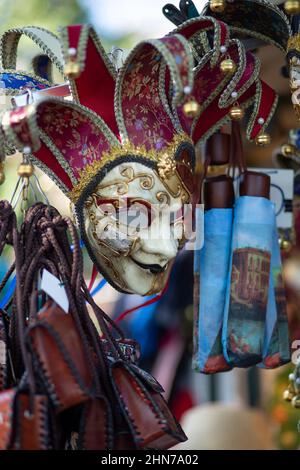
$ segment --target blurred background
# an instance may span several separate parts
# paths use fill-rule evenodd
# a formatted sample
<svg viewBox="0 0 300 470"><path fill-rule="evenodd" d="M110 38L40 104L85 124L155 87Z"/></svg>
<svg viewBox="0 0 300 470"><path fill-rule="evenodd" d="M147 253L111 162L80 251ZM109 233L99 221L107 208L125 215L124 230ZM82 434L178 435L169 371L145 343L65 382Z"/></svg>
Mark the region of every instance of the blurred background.
<svg viewBox="0 0 300 470"><path fill-rule="evenodd" d="M191 253L183 252L178 259L173 272L169 289L161 301L132 313L122 324L129 335L133 336L141 343L143 367L152 371L165 388L166 395L176 416L183 421L184 427L190 438L189 445L191 449L202 448L212 449L231 448L272 448L297 449L300 445L300 438L297 429L300 413L282 400L282 392L286 387L292 367L288 366L276 371L266 371L255 368L248 370L239 370L210 377L197 374L191 371L193 306L192 301L193 270ZM61 25L88 22L93 24L108 52L114 47L123 49L124 57L138 41L151 37L161 37L173 28L161 12L166 0L25 0L0 0L0 33L9 28L32 25L38 25L57 33ZM288 81L281 72L285 57L274 47L268 46L258 52L262 62L262 78L280 94L279 106L271 127L272 145L266 148L259 148L252 144L245 144L246 154L249 165L259 167L272 167L274 163L272 157L274 150L287 140L289 130L299 127L291 105ZM107 284L96 295L97 302L110 314L116 317L124 310L141 304L144 300L136 296L122 296ZM65 214L71 214L68 201L47 176L36 170L41 185L51 203ZM10 199L17 181L17 167L20 161L20 155L13 155L7 159L5 184L0 187L0 197ZM20 70L29 64L36 51L26 39L21 42L23 64L19 64ZM289 309L294 331L299 331L300 319L300 300L296 297ZM88 280L91 272L91 263L86 256L86 275ZM199 11L205 1L195 0ZM5 263L0 270L5 271Z"/></svg>

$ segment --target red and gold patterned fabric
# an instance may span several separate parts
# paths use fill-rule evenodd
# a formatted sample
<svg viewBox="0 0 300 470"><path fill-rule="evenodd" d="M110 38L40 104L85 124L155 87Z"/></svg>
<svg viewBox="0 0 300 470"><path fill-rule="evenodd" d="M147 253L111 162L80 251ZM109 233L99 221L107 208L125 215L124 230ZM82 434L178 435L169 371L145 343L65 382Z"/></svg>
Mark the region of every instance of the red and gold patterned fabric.
<svg viewBox="0 0 300 470"><path fill-rule="evenodd" d="M266 128L274 110L277 97L273 90L259 79L259 62L250 52L246 52L239 39L230 40L227 24L210 17L199 17L187 21L164 38L142 42L132 51L119 71L115 69L93 29L86 25L69 26L62 31L63 50L66 62L71 59L79 65L80 72L77 78L70 79L73 102L51 97L34 104L7 112L3 118L2 124L5 135L19 149L29 148L36 163L53 179L75 204L81 203L109 169L123 161L140 161L154 168L165 154L178 165L183 156L187 163L181 176L186 184L190 182L194 164L194 145L206 139L228 121L231 107L237 102L244 108L254 105L247 132L248 137L252 140ZM194 45L196 39L210 34L210 51L202 56ZM200 106L198 115L192 118L185 115L184 106L191 99L197 101ZM230 58L237 64L235 74L223 74L220 69L221 61Z"/></svg>

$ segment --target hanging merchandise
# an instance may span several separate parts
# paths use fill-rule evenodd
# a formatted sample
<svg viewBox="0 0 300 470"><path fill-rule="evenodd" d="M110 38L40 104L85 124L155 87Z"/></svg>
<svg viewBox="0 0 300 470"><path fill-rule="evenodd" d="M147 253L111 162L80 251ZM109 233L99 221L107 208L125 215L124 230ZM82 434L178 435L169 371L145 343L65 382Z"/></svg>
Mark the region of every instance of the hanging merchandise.
<svg viewBox="0 0 300 470"><path fill-rule="evenodd" d="M225 367L247 367L258 364L264 367L275 367L289 361L290 354L288 336L285 295L281 277L281 266L276 227L274 206L269 199L270 183L268 176L248 171L242 159L242 144L236 133L236 124L244 118L245 114L238 95L239 86L235 86L226 96L232 100L229 115L233 124L232 141L236 141L234 166L240 170L240 192L231 211L233 215L233 226L228 229L221 216L212 226L209 218L211 206L210 201L217 192L217 185L228 185L227 177L223 175L210 182L210 189L203 192L209 196L205 206L205 233L203 249L195 254L195 290L197 299L198 285L198 277L200 277L200 305L195 307L195 346L194 365L205 372L204 361L199 368L199 352L208 355L211 340L210 333L221 323L223 345L221 349ZM203 14L216 17L218 21L226 21L231 32L231 38L238 38L248 51L266 43L271 43L285 51L292 30L289 21L279 8L263 1L210 2L202 14L198 13L194 3L190 0L180 2L179 9L169 4L163 8L163 13L172 21L177 24L181 16L188 21ZM226 272L227 294L223 295L224 280L214 289L207 287L212 271L201 264L201 252L206 263L221 259L222 272L228 261L229 256L225 240L215 242L221 246L223 241L222 256L218 256L212 251L209 258L205 256L211 248L210 244L212 233L222 222L226 240L230 237L229 243L231 252L229 267ZM256 145L263 146L270 144L270 137L266 130L269 120L267 112L270 102L267 98L264 103L256 100L255 109L256 114L251 121L252 129L256 131ZM203 37L199 40L191 40L194 49L199 55L209 48L212 37L208 35L206 43ZM236 61L227 56L221 64L220 69L224 76L235 72ZM268 88L264 83L257 90L257 98L262 92L270 97ZM219 308L214 308L210 316L206 313L214 301L219 302ZM210 291L220 293L211 300ZM253 59L252 53L247 52L245 57ZM214 329L209 321L215 318ZM202 102L198 95L194 92L197 101ZM214 280L218 282L219 270ZM220 340L216 342L220 352ZM209 117L210 104L206 110ZM257 66L254 58L252 67ZM222 104L225 95L218 103ZM227 204L225 196L222 203ZM225 147L219 153L226 152ZM204 186L209 187L207 181ZM200 125L205 126L204 121Z"/></svg>
<svg viewBox="0 0 300 470"><path fill-rule="evenodd" d="M242 175L240 187L240 196L235 203L232 243L232 249L229 290L225 312L223 336L225 356L232 365L240 367L248 367L258 363L262 360L267 307L269 291L270 268L274 225L274 205L269 201L270 183L269 177L263 174L247 172Z"/></svg>
<svg viewBox="0 0 300 470"><path fill-rule="evenodd" d="M18 230L15 212L7 201L0 202L0 248L2 253L6 245L13 245L14 261L1 282L0 291L15 276L10 298L6 301L1 312L1 372L0 407L2 414L0 426L0 448L14 450L78 449L95 450L107 449L168 448L186 439L184 434L161 395L162 389L155 379L137 366L139 351L136 342L124 338L123 333L95 303L84 281L82 252L76 229L70 219L60 216L56 209L50 206L40 187L26 153L18 170L19 177L12 199L14 207L20 206L23 220ZM37 202L31 206L29 198L45 197L46 203ZM95 325L91 320L88 310L88 304L94 313Z"/></svg>
<svg viewBox="0 0 300 470"><path fill-rule="evenodd" d="M224 124L231 121L232 107L237 104L243 110L253 105L254 101L264 109L265 122L257 123L257 105L253 109L246 136L252 141L264 131L274 111L277 99L276 94L259 79L259 63L251 53L247 53L239 40L230 40L226 24L207 17L200 17L188 21L164 38L142 43L130 54L121 70L115 70L93 29L86 26L71 26L63 30L62 34L65 62L65 73L68 78L73 101L63 101L56 98L43 99L27 107L20 106L5 114L2 122L7 142L20 150L29 147L32 160L50 176L73 202L83 241L96 267L114 287L123 292L150 295L160 291L165 285L175 257L186 239L173 232L172 226L167 222L161 227L164 243L155 244L155 255L149 231L155 229L160 218L149 209L149 203L160 206L166 201L171 212L195 200L194 169L194 145L205 140ZM151 215L152 223L144 223L138 233L122 220L130 209ZM196 52L198 66L193 70L194 61L189 41L201 36L214 37L208 50ZM224 73L223 64L227 59L235 64L231 73ZM49 87L47 93L57 93L57 87ZM71 67L79 69L75 74L70 72ZM10 42L4 34L2 43ZM151 77L151 94L147 83ZM101 88L98 79L103 76ZM171 232L171 238L164 235Z"/></svg>
<svg viewBox="0 0 300 470"><path fill-rule="evenodd" d="M247 367L261 363L261 367L274 368L290 361L285 292L282 280L281 264L274 205L269 199L270 187L270 177L262 173L246 171L238 124L233 122L231 140L231 158L228 157L228 134L215 134L207 144L206 167L210 164L230 172L230 167L238 167L240 172L240 195L234 204L235 199L232 179L225 174L205 179L203 190L205 214L204 219L204 246L195 253L195 305L194 368L205 373L220 372L235 367Z"/></svg>
<svg viewBox="0 0 300 470"><path fill-rule="evenodd" d="M92 110L73 103L43 102L38 113L42 136L42 147L35 156L39 163L59 185L75 204L83 239L96 265L117 288L122 291L149 294L159 291L167 279L175 255L177 239L160 245L159 252L153 254L152 242L142 235L148 231L148 223L139 235L129 234L130 230L123 222L116 237L116 220L132 206L132 210L148 211L148 219L151 214L149 204L159 204L164 198L177 206L189 201L192 191L192 172L194 163L193 146L189 136L180 132L180 124L176 127L169 117L159 91L160 71L163 67L166 74L171 66L172 73L170 85L174 82L177 88L174 104L189 96L192 88L192 58L187 45L174 36L157 42L141 44L128 60L136 64L130 74L130 67L124 66L123 72L118 74L118 86L116 86L117 73L99 43L96 35L92 29L81 27L68 27L64 32L66 63L65 73L70 77L73 97ZM153 70L152 96L156 93L157 98L155 102L149 98L143 77ZM141 82L145 85L139 96L140 103L131 103ZM70 73L70 67L77 67L80 61L80 77ZM136 118L125 115L126 110L137 108ZM119 116L114 116L114 93L118 102ZM107 86L98 87L97 75L102 76ZM75 121L67 129L64 125L73 114ZM166 123L153 122L154 116L161 116ZM148 110L149 123L144 123L144 108ZM170 153L170 161L163 161L166 152ZM124 147L118 140L121 128ZM88 46L79 51L84 39ZM178 184L181 189L179 194L173 188ZM65 137L60 140L60 132L64 129ZM122 207L118 206L120 198L124 199ZM127 97L129 81L132 89ZM31 140L29 145L33 151L35 146ZM130 145L126 133L131 134ZM76 132L77 140L71 145ZM71 48L75 55L68 55ZM168 51L174 46L174 54ZM75 53L78 45L78 59ZM66 119L60 119L63 112ZM166 225L165 232L171 228ZM138 73L140 64L143 69ZM60 147L66 143L67 148Z"/></svg>
<svg viewBox="0 0 300 470"><path fill-rule="evenodd" d="M192 0L185 0L180 3L180 10L171 4L167 4L163 9L163 14L171 21L177 25L189 19L205 15L215 18L226 23L230 30L232 38L239 38L243 43L247 50L253 50L265 45L274 45L286 55L287 65L284 69L284 75L290 78L290 84L292 97L292 101L297 117L300 117L299 79L300 81L299 69L300 59L299 55L300 49L300 27L299 1L269 0L270 1L261 0L211 1L207 3L201 13L198 13L195 4ZM209 47L208 43L202 40L198 42L198 46L205 48Z"/></svg>
<svg viewBox="0 0 300 470"><path fill-rule="evenodd" d="M31 450L64 448L68 446L84 449L168 448L185 439L185 435L171 414L161 394L162 390L154 378L142 370L133 362L135 343L125 339L122 333L94 302L83 280L81 251L75 227L69 219L61 217L53 207L38 202L28 209L19 233L16 224L16 217L10 205L4 202L0 221L2 233L7 225L10 229L8 240L12 239L15 256L16 287L9 316L9 341L6 345L10 352L12 373L5 375L10 377L0 395L0 401L4 419L0 424L1 448ZM88 314L87 303L94 309L98 332ZM119 338L113 338L111 327ZM72 252L69 242L69 236L74 247Z"/></svg>
<svg viewBox="0 0 300 470"><path fill-rule="evenodd" d="M247 170L243 154L239 130L235 126L236 141L237 145L235 149L238 156L238 164L241 172L238 197L235 204L231 253L231 263L224 317L223 337L224 353L228 361L233 365L239 367L246 367L263 362L262 366L270 368L276 367L290 361L290 350L286 309L286 301L285 292L282 280L282 273L274 203L269 200L270 194L270 177L266 174Z"/></svg>
<svg viewBox="0 0 300 470"><path fill-rule="evenodd" d="M250 203L255 198L255 215L257 220L257 203L271 214L271 201L245 191L235 204L232 174L235 164L232 156L237 147L231 148L229 159L220 159L222 148L230 138L216 132L231 122L234 130L241 119L248 118L246 138L261 145L270 141L266 131L277 103L276 93L260 79L260 63L238 38L231 38L226 24L208 16L199 16L192 4L182 2L178 17L195 15L165 37L141 42L129 55L121 69L117 69L104 50L93 28L85 24L62 28L61 39L39 28L24 28L5 32L0 41L3 87L13 98L0 120L1 142L7 155L17 149L23 153L18 184L10 205L5 202L0 217L0 243L12 245L15 261L0 285L0 291L15 276L9 298L3 304L0 326L0 339L4 342L5 359L1 373L0 411L4 415L0 427L0 449L52 449L166 449L186 440L186 436L169 409L159 382L138 366L139 348L136 342L124 337L122 330L98 307L84 282L82 242L95 266L91 287L98 271L120 292L150 295L165 291L175 257L186 241L182 213L186 205L199 202L195 177L195 146L210 138L218 147L211 159L211 165L230 166L223 175L204 179L204 188L206 244L194 259L200 297L196 313L197 335L194 364L201 372L210 373L260 362L265 359L265 327L272 246L275 219L270 216L270 246L234 245ZM40 193L32 206L28 195L39 188L32 165L37 165L54 181L73 204L81 240L71 220L59 214ZM29 36L43 51L33 61L35 76L17 70L18 42L22 35ZM249 279L250 297L235 277L240 266L245 267L244 258L236 251L246 248L246 263L251 256L261 264L249 267L254 279ZM50 74L53 65L63 74L63 83L55 85ZM133 226L129 220L130 210L142 215L139 227ZM20 203L23 220L18 228L14 210ZM172 217L162 219L159 214L167 207ZM278 320L278 346L269 355L276 355L280 341ZM244 188L251 175L244 173ZM217 294L210 303L211 291Z"/></svg>
<svg viewBox="0 0 300 470"><path fill-rule="evenodd" d="M222 344L222 329L230 255L234 199L233 179L224 174L219 176L207 178L204 182L203 201L205 209L204 220L204 245L194 253L194 283L195 287L194 304L195 315L194 336L194 347L193 366L195 370L205 373L212 373L229 370L231 367L224 358ZM229 164L230 140L230 135L222 133L217 133L208 140L206 151L206 163L218 168Z"/></svg>
<svg viewBox="0 0 300 470"><path fill-rule="evenodd" d="M274 45L286 54L287 66L285 69L285 76L289 77L292 97L292 101L296 115L299 117L300 104L299 97L299 65L300 37L299 22L300 18L299 13L299 1L269 0L271 1L259 0L236 0L233 2L226 2L226 8L221 12L216 12L209 5L205 7L201 14L208 14L213 16L217 19L226 22L230 28L231 32L234 37L247 37L244 41L246 47L253 49L258 46L270 44Z"/></svg>

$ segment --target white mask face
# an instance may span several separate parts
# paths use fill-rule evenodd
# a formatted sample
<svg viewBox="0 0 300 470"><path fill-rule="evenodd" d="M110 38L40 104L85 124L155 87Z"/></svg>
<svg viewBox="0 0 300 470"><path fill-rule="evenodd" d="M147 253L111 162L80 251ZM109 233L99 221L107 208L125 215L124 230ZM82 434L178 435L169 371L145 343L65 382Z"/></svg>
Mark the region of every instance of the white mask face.
<svg viewBox="0 0 300 470"><path fill-rule="evenodd" d="M89 243L105 277L112 282L115 287L124 292L148 295L161 291L166 283L173 262L184 241L184 231L183 222L184 204L189 201L189 195L178 177L173 177L172 186L176 185L176 193L170 189L154 170L140 163L128 162L117 166L107 173L85 204L84 212L85 228Z"/></svg>

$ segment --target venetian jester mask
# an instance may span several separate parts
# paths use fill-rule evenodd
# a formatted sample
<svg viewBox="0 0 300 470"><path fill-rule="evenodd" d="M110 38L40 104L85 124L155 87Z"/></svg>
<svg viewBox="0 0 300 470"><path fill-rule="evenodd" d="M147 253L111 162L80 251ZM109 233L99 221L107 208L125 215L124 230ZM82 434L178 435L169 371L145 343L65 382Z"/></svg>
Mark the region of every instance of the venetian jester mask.
<svg viewBox="0 0 300 470"><path fill-rule="evenodd" d="M116 71L102 47L93 29L88 26L69 26L62 33L66 75L72 94L72 101L55 98L46 98L28 106L21 106L5 113L2 122L3 131L7 140L23 151L56 182L73 203L82 238L96 267L114 287L123 292L147 295L161 291L166 282L174 259L186 240L183 219L187 205L192 203L195 195L194 188L195 144L205 139L230 120L230 109L237 100L244 109L256 102L248 129L248 135L252 140L265 128L273 111L277 95L258 78L259 67L255 58L245 51L238 40L230 40L227 25L208 17L189 20L165 38L142 42L130 53L121 70ZM202 54L191 45L200 34L209 34L211 46ZM226 76L220 69L220 62L229 57L236 62L236 71ZM197 57L197 66L195 69L192 49ZM261 114L264 122L257 120Z"/></svg>
<svg viewBox="0 0 300 470"><path fill-rule="evenodd" d="M224 21L229 26L232 36L241 38L247 48L252 48L259 47L265 44L275 45L286 54L288 64L292 101L296 115L300 119L300 32L299 27L300 15L298 2L286 2L283 0L237 0L233 1L225 0L222 11L214 10L210 8L211 4L207 4L202 13L214 16L216 19ZM187 0L181 3L193 4L192 0Z"/></svg>

